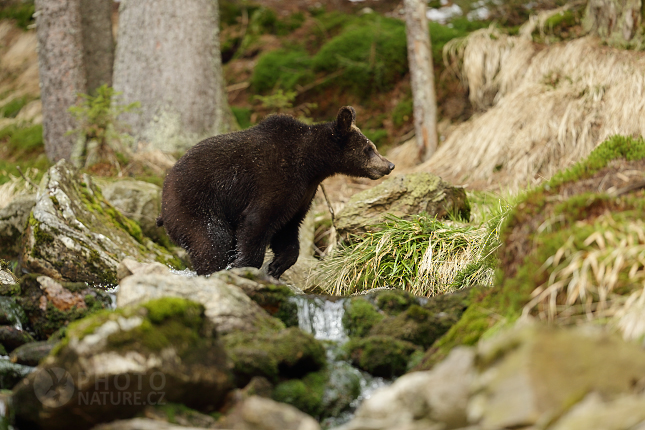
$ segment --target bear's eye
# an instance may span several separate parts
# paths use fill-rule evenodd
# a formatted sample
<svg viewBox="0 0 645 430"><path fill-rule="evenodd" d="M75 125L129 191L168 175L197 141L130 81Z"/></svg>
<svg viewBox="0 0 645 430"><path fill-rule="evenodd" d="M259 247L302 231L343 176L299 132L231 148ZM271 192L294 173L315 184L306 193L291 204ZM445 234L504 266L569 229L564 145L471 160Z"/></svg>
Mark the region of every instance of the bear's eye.
<svg viewBox="0 0 645 430"><path fill-rule="evenodd" d="M370 146L368 146L364 148L364 153L368 155L372 153L373 152L373 148Z"/></svg>

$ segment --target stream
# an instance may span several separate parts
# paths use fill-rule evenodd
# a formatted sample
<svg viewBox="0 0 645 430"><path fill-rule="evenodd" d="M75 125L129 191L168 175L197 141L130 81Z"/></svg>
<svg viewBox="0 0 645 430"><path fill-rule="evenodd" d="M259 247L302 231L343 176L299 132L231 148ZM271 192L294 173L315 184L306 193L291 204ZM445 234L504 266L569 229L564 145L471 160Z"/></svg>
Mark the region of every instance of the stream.
<svg viewBox="0 0 645 430"><path fill-rule="evenodd" d="M389 385L392 381L371 375L354 367L350 363L339 358L342 347L349 339L342 322L345 311L345 305L348 299L332 297L309 295L301 295L291 299L296 302L298 309L298 320L300 329L311 334L318 340L322 341L325 346L330 377L323 398L323 403L327 411L337 409L336 414L321 421L322 428L332 428L348 422L353 416L356 409L363 401L371 396L377 389Z"/></svg>

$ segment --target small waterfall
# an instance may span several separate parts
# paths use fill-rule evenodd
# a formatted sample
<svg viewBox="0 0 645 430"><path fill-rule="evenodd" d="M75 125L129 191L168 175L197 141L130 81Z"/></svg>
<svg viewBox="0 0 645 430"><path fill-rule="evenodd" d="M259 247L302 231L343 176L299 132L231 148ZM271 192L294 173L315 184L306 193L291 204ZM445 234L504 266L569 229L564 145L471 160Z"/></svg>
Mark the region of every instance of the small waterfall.
<svg viewBox="0 0 645 430"><path fill-rule="evenodd" d="M317 340L325 340L343 343L348 340L348 338L342 323L342 319L344 314L344 306L347 299L342 299L330 300L322 297L306 296L298 296L294 299L298 307L298 319L300 329L314 335Z"/></svg>
<svg viewBox="0 0 645 430"><path fill-rule="evenodd" d="M349 299L333 297L300 295L291 299L297 304L299 327L304 331L310 333L318 340L324 341L329 371L329 384L325 391L323 403L333 405L338 397L347 396L346 390L355 382L359 387L357 395L346 408L335 416L325 418L321 423L324 428L331 428L339 426L351 420L356 410L364 400L369 398L377 389L391 384L392 381L382 378L373 376L352 366L349 362L339 359L341 348L349 339L343 324L346 303Z"/></svg>

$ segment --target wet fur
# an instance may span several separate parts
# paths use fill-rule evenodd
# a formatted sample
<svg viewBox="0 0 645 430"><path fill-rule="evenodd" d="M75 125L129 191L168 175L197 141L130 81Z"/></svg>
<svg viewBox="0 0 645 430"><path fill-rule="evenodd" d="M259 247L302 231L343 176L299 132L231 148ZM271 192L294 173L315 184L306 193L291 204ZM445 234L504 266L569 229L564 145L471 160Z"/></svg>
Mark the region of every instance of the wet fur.
<svg viewBox="0 0 645 430"><path fill-rule="evenodd" d="M162 198L162 213L156 224L163 225L174 242L188 251L194 268L200 276L231 267L260 267L263 262L266 246L270 246L275 256L268 269L269 274L277 278L297 261L299 252L298 229L310 206L319 184L326 178L339 173L352 176L378 178L391 171L395 166L379 155L374 146L355 126L355 113L352 107L345 107L340 110L336 121L310 126L286 115L272 116L248 130L213 137L200 142L188 151L169 172L164 183Z"/></svg>

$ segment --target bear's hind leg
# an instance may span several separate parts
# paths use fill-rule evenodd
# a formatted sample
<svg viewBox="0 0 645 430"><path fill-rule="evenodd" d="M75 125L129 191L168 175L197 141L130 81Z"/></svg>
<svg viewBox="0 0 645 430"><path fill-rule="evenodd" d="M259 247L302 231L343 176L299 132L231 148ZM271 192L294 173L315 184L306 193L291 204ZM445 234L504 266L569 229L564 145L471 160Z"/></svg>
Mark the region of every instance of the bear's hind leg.
<svg viewBox="0 0 645 430"><path fill-rule="evenodd" d="M233 259L235 246L235 238L233 232L226 223L218 219L213 219L202 225L201 229L195 229L187 249L194 269L198 275L207 275L225 269Z"/></svg>
<svg viewBox="0 0 645 430"><path fill-rule="evenodd" d="M277 279L288 269L296 263L299 255L299 223L292 221L281 230L274 235L270 244L274 254L274 259L269 265L267 273Z"/></svg>

